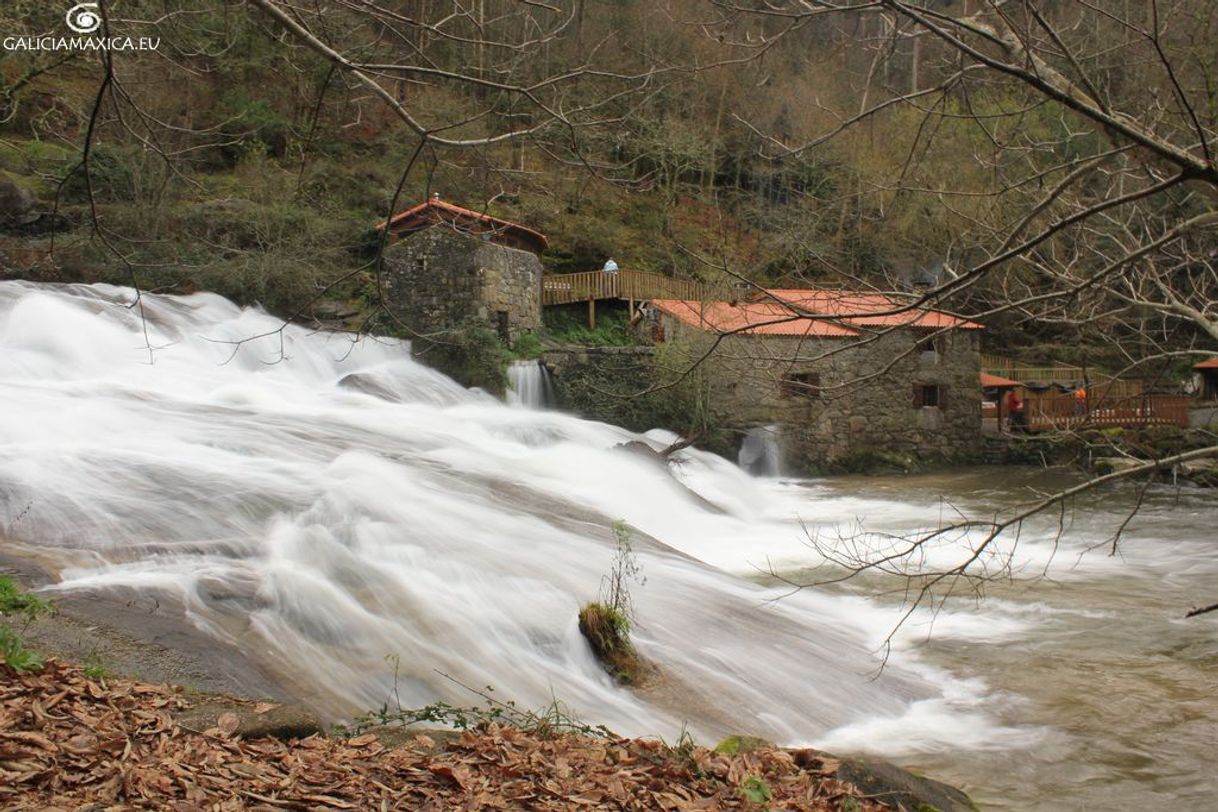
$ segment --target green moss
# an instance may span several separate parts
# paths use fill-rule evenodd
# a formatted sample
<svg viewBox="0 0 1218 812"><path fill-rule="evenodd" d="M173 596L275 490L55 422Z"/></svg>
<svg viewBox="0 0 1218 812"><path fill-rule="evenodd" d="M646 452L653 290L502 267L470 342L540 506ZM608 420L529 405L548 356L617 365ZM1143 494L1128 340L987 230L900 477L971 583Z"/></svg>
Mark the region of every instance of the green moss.
<svg viewBox="0 0 1218 812"><path fill-rule="evenodd" d="M588 641L595 655L608 672L623 684L638 684L642 679L642 664L629 638L630 622L625 613L602 603L590 602L580 610L578 620L579 630Z"/></svg>
<svg viewBox="0 0 1218 812"><path fill-rule="evenodd" d="M735 756L742 753L750 752L769 743L760 738L742 735L732 735L725 738L715 746L714 752L730 756Z"/></svg>

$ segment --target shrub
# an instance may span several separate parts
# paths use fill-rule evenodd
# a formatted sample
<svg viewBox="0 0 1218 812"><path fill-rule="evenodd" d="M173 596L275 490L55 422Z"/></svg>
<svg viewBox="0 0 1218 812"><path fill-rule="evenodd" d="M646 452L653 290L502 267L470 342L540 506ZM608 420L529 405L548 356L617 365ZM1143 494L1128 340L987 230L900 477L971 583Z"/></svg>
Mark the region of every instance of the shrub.
<svg viewBox="0 0 1218 812"><path fill-rule="evenodd" d="M26 626L38 617L51 612L51 605L46 601L22 590L8 577L0 576L0 615L6 616L15 615L23 619ZM24 647L23 640L17 632L6 625L0 625L0 655L9 668L19 672L42 669L43 664L42 658Z"/></svg>
<svg viewBox="0 0 1218 812"><path fill-rule="evenodd" d="M544 351L544 347L539 337L534 332L527 332L521 334L511 348L512 355L516 358L525 360L539 358Z"/></svg>
<svg viewBox="0 0 1218 812"><path fill-rule="evenodd" d="M415 353L421 360L467 387L478 387L498 397L506 391L508 383L506 371L512 355L490 327L478 321L468 321L434 338L416 339L414 343Z"/></svg>
<svg viewBox="0 0 1218 812"><path fill-rule="evenodd" d="M633 548L630 527L620 519L613 527L616 544L616 552L610 572L602 580L600 601L587 603L579 612L579 629L606 670L623 684L638 684L644 673L644 666L629 637L633 622L633 606L630 594L630 582L641 584L645 582Z"/></svg>
<svg viewBox="0 0 1218 812"><path fill-rule="evenodd" d="M39 655L24 648L22 639L13 630L0 625L0 655L8 667L19 673L40 670L45 664Z"/></svg>

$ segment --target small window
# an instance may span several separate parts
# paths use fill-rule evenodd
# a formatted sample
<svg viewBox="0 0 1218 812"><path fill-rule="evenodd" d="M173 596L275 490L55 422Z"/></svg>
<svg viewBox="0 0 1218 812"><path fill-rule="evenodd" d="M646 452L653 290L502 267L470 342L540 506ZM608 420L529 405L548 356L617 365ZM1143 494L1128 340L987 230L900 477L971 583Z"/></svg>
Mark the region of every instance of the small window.
<svg viewBox="0 0 1218 812"><path fill-rule="evenodd" d="M913 404L914 408L929 407L935 407L942 408L945 404L947 387L939 385L930 385L921 384L913 386Z"/></svg>
<svg viewBox="0 0 1218 812"><path fill-rule="evenodd" d="M814 372L802 372L798 373L789 373L782 378L780 384L780 391L784 397L798 397L810 399L819 399L821 392L819 374Z"/></svg>
<svg viewBox="0 0 1218 812"><path fill-rule="evenodd" d="M427 269L427 258L424 256L420 256L415 258L415 265L417 273L425 273Z"/></svg>
<svg viewBox="0 0 1218 812"><path fill-rule="evenodd" d="M509 311L500 310L496 312L496 324L499 337L504 343L510 343Z"/></svg>

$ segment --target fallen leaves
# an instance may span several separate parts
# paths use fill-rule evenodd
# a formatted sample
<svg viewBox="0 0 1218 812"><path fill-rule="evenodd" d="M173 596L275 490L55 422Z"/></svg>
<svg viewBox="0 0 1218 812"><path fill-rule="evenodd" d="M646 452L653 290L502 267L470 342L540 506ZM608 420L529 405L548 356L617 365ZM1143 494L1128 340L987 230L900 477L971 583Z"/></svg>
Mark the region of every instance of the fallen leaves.
<svg viewBox="0 0 1218 812"><path fill-rule="evenodd" d="M42 672L18 674L0 664L0 810L142 808L185 810L353 809L472 810L753 810L768 809L876 812L889 808L834 777L838 763L816 750L786 751L765 745L734 756L694 747L671 748L651 740L605 739L569 734L546 737L491 723L438 745L423 734L397 747L385 748L373 733L346 740L315 736L289 741L239 738L237 715L224 714L204 733L194 733L172 723L172 713L186 708L186 699L168 687L115 679L91 680L78 668L51 660Z"/></svg>

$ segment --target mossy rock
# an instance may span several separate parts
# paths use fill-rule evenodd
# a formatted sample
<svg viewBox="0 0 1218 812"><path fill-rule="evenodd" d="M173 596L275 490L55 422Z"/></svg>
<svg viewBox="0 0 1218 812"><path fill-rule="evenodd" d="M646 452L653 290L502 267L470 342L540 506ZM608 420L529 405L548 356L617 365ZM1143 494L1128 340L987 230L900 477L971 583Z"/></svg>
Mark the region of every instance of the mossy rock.
<svg viewBox="0 0 1218 812"><path fill-rule="evenodd" d="M750 752L764 746L770 746L769 742L757 737L742 735L732 735L725 738L715 746L714 752L730 756Z"/></svg>
<svg viewBox="0 0 1218 812"><path fill-rule="evenodd" d="M861 759L843 759L836 773L837 778L855 785L864 792L898 809L913 810L920 812L974 812L977 808L967 794L956 788L935 780L918 776L883 760Z"/></svg>
<svg viewBox="0 0 1218 812"><path fill-rule="evenodd" d="M642 682L646 669L629 638L629 621L622 612L606 605L593 602L585 605L579 612L579 630L588 641L596 657L609 674L622 684L638 685Z"/></svg>

